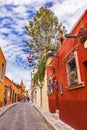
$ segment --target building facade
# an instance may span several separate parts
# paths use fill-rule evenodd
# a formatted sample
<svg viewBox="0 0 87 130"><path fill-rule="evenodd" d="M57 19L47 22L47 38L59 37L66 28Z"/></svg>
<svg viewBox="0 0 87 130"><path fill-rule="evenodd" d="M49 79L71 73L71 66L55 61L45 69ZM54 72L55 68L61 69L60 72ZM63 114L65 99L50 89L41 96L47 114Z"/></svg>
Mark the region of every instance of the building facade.
<svg viewBox="0 0 87 130"><path fill-rule="evenodd" d="M61 120L62 120L69 125L77 130L86 130L87 128L87 48L86 50L87 44L87 9L83 15L82 15L80 19L74 27L71 32L67 39L65 40L63 44L59 49L56 54L56 55L50 63L55 69L55 75L52 83L58 82L56 84L58 88L58 102L59 116ZM52 109L52 106L50 106L50 109ZM53 94L52 97L50 94L51 98L52 98ZM52 80L52 75L51 78ZM49 73L48 74L49 76Z"/></svg>
<svg viewBox="0 0 87 130"><path fill-rule="evenodd" d="M0 106L1 108L4 104L4 83L6 70L6 60L3 53L1 47L0 50Z"/></svg>
<svg viewBox="0 0 87 130"><path fill-rule="evenodd" d="M5 77L5 81L4 94L4 105L6 105L14 103L18 101L19 101L20 92L20 88L17 86L19 85L17 85L10 80L6 75Z"/></svg>
<svg viewBox="0 0 87 130"><path fill-rule="evenodd" d="M55 60L53 59L50 63L48 67L47 68L47 88L48 90L47 91L48 97L49 109L51 113L55 113L57 109L58 111L59 109L58 96L58 87L56 74L56 70L55 67L56 69L56 64L52 64L56 62L52 62Z"/></svg>

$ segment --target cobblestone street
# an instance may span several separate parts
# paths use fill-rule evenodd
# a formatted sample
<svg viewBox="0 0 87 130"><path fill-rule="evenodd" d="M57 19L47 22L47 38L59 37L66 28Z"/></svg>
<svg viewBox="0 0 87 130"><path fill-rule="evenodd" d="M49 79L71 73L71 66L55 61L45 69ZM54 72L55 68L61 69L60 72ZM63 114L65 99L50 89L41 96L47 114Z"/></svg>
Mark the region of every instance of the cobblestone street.
<svg viewBox="0 0 87 130"><path fill-rule="evenodd" d="M49 129L47 125L44 121L44 120L32 105L27 102L22 102L24 103L19 103L19 104L11 108L1 117L0 118L0 130L50 130L50 127Z"/></svg>

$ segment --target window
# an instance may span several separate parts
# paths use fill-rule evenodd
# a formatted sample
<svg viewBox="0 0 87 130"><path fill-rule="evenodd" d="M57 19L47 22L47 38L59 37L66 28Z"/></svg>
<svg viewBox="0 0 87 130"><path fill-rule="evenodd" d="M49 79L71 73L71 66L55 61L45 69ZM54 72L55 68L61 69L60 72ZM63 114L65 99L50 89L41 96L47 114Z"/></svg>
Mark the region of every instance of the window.
<svg viewBox="0 0 87 130"><path fill-rule="evenodd" d="M3 80L4 76L4 63L2 63L1 72L1 78L0 79Z"/></svg>
<svg viewBox="0 0 87 130"><path fill-rule="evenodd" d="M83 63L85 72L84 74L86 85L87 83L87 61L84 61Z"/></svg>
<svg viewBox="0 0 87 130"><path fill-rule="evenodd" d="M77 50L78 49L74 48L65 59L66 65L67 80L67 88L69 89L73 89L81 87L85 86L84 85L83 81L82 83L81 80L80 72L78 59Z"/></svg>
<svg viewBox="0 0 87 130"><path fill-rule="evenodd" d="M12 98L12 87L10 85L10 101Z"/></svg>
<svg viewBox="0 0 87 130"><path fill-rule="evenodd" d="M47 80L47 84L48 90L47 91L48 95L51 94L53 94L54 90L53 85L51 79L51 77L48 77Z"/></svg>
<svg viewBox="0 0 87 130"><path fill-rule="evenodd" d="M67 63L67 71L68 85L70 85L77 84L78 82L77 70L76 65L75 57L73 58L69 61Z"/></svg>

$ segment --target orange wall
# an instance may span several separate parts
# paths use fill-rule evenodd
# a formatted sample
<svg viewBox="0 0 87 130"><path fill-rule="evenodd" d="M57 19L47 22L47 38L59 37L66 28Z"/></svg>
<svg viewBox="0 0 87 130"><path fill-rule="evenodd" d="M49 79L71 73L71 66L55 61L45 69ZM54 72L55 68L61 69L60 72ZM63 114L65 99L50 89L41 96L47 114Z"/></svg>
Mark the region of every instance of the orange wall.
<svg viewBox="0 0 87 130"><path fill-rule="evenodd" d="M6 61L3 53L0 47L0 107L4 105L4 79L6 71ZM2 63L4 63L4 75L3 80L1 80L1 76L2 68Z"/></svg>
<svg viewBox="0 0 87 130"><path fill-rule="evenodd" d="M11 104L12 103L17 102L18 98L18 94L20 93L20 89L18 89L16 85L7 77L5 75L5 87L7 90L7 104ZM10 85L12 89L12 98L10 100ZM15 93L17 95L16 97L16 101L15 98ZM13 96L13 90L14 92L14 99Z"/></svg>

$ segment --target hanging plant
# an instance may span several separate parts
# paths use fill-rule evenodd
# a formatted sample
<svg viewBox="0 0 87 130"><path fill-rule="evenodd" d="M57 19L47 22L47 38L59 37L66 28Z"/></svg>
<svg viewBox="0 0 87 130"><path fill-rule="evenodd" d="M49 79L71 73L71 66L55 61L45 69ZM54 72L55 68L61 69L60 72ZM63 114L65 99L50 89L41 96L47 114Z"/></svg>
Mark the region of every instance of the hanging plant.
<svg viewBox="0 0 87 130"><path fill-rule="evenodd" d="M87 31L85 27L81 27L79 30L78 35L78 40L82 43L84 43L87 39Z"/></svg>
<svg viewBox="0 0 87 130"><path fill-rule="evenodd" d="M32 77L33 85L36 87L38 84L38 73L35 73L33 79Z"/></svg>
<svg viewBox="0 0 87 130"><path fill-rule="evenodd" d="M52 65L52 69L51 67L52 70L52 73L55 73L55 69Z"/></svg>
<svg viewBox="0 0 87 130"><path fill-rule="evenodd" d="M43 83L45 74L46 64L48 57L45 55L44 55L39 59L39 63L37 67L37 71L34 76L33 78L34 82L34 83L36 86L40 83L41 85Z"/></svg>

